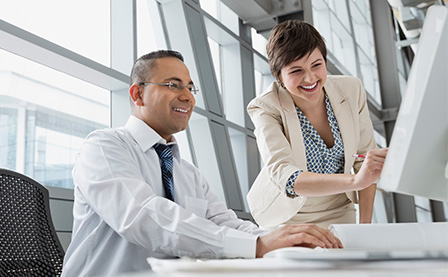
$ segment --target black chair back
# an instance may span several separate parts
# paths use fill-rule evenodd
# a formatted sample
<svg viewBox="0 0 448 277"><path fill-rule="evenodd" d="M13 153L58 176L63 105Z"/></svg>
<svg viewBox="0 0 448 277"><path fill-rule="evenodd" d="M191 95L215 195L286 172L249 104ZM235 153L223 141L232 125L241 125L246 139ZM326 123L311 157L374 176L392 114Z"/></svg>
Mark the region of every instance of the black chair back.
<svg viewBox="0 0 448 277"><path fill-rule="evenodd" d="M47 189L36 181L22 174L9 170L0 168L0 276L57 276L61 275L63 262L64 252L56 233L51 217L49 202L49 194Z"/></svg>

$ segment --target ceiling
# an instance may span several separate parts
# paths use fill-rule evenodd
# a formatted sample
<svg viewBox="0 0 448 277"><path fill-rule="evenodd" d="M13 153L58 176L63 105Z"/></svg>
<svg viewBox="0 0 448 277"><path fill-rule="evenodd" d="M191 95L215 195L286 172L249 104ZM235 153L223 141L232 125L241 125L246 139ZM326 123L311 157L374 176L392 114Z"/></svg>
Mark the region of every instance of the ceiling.
<svg viewBox="0 0 448 277"><path fill-rule="evenodd" d="M251 26L259 33L268 38L271 29L278 23L291 18L299 19L303 19L303 11L302 0L220 0L231 9L242 19L244 23Z"/></svg>
<svg viewBox="0 0 448 277"><path fill-rule="evenodd" d="M304 7L303 0L220 0L231 9L242 19L244 23L251 26L259 33L268 38L271 29L278 23L291 18L303 20ZM411 39L419 36L419 30L422 26L427 9L433 4L443 2L447 3L448 0L387 0L393 11L398 22L406 37Z"/></svg>

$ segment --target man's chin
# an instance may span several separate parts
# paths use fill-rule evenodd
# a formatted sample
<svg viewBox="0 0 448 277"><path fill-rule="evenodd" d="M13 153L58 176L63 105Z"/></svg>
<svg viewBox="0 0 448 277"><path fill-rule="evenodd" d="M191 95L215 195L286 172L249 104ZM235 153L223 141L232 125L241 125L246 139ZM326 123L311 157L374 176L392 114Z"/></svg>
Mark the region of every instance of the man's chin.
<svg viewBox="0 0 448 277"><path fill-rule="evenodd" d="M181 126L178 128L176 130L173 134L174 134L178 133L187 129L188 125L184 126Z"/></svg>

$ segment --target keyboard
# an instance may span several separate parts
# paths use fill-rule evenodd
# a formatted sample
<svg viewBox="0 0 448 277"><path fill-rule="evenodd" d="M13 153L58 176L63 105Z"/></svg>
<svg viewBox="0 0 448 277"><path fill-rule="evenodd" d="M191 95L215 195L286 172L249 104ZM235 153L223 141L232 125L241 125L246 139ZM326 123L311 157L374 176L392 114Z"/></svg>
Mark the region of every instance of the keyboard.
<svg viewBox="0 0 448 277"><path fill-rule="evenodd" d="M376 249L327 249L318 247L313 249L302 247L288 247L274 250L264 255L264 258L279 258L300 260L345 261L373 261L390 260L437 259L448 260L448 250L432 250L410 249L398 250L400 249L386 249L382 250Z"/></svg>

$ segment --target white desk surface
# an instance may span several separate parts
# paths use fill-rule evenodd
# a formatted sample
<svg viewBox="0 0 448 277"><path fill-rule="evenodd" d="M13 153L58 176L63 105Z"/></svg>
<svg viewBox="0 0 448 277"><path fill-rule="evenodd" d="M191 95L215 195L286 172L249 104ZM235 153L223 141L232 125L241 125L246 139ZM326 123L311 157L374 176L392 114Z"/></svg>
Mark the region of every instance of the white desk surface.
<svg viewBox="0 0 448 277"><path fill-rule="evenodd" d="M256 259L254 260L240 260L237 267L217 268L196 268L174 270L173 268L168 268L164 271L155 272L150 271L131 273L119 275L119 277L141 277L145 276L152 277L170 277L174 276L179 277L226 277L230 276L235 277L269 277L318 276L344 277L351 276L390 276L394 277L401 276L405 277L413 276L432 277L439 276L448 277L448 260L417 260L395 261L357 262L352 262L335 264L315 263L306 263L299 261L293 261L298 264L295 269L291 264L291 261L282 259ZM249 265L258 263L262 260L267 260L265 262L274 264L270 269L269 265L262 270L258 270ZM250 264L246 267L240 267L244 264Z"/></svg>

